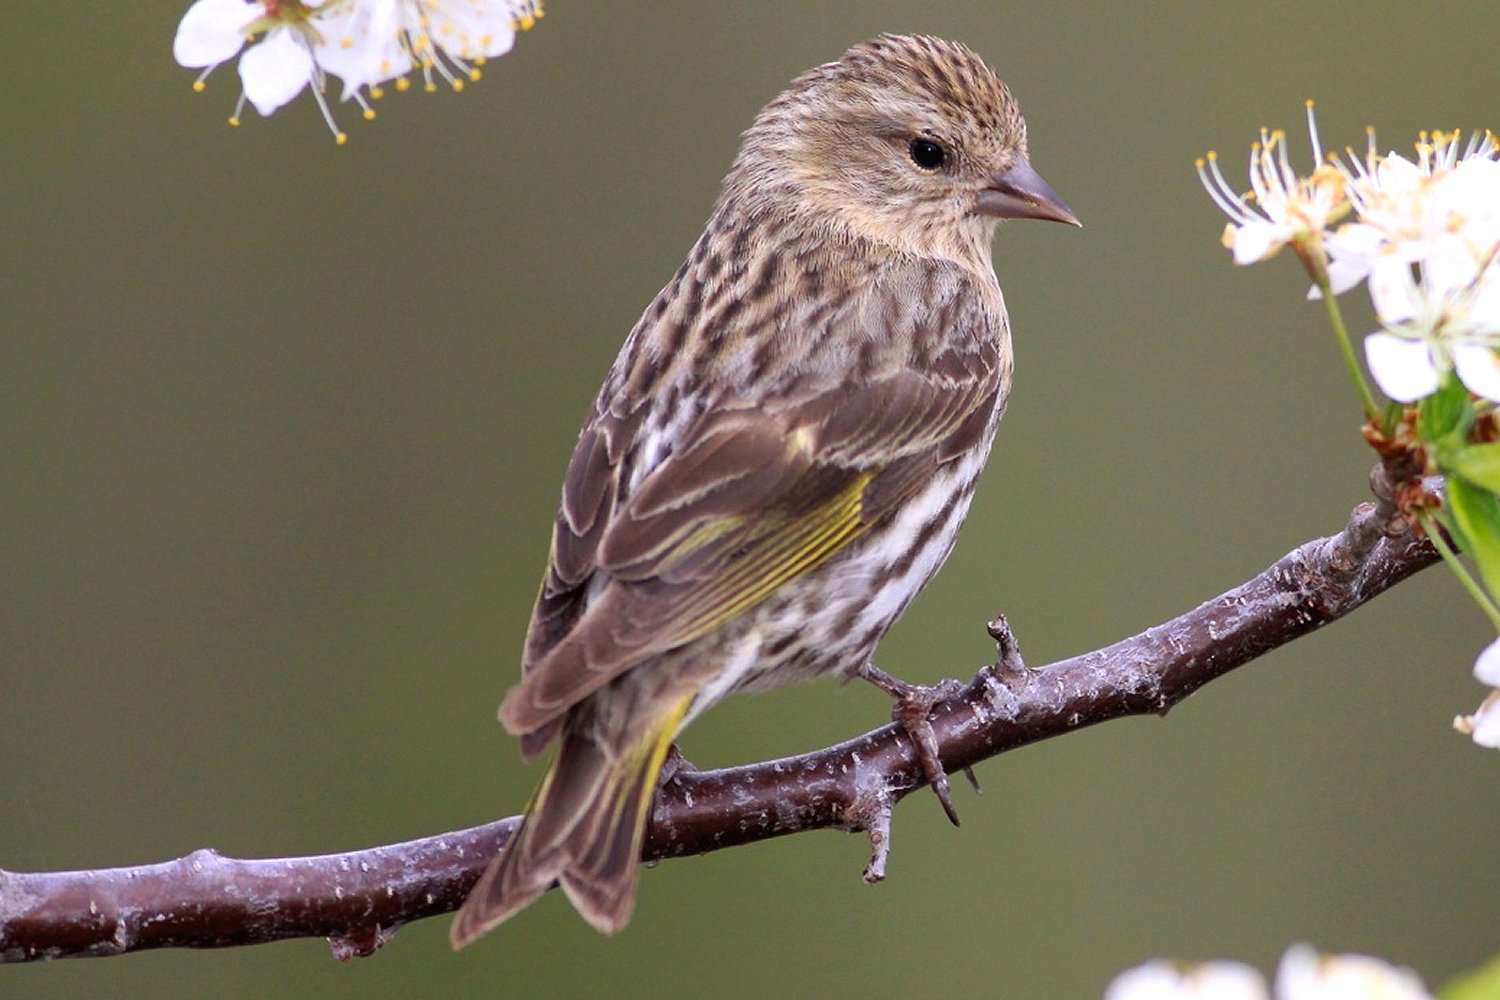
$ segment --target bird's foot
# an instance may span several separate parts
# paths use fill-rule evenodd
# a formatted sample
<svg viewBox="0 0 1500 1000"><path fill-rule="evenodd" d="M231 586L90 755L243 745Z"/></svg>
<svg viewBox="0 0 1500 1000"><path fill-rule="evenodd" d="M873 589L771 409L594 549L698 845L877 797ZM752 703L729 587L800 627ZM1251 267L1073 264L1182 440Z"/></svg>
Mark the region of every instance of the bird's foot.
<svg viewBox="0 0 1500 1000"><path fill-rule="evenodd" d="M658 776L658 789L663 788L682 774L695 772L700 770L686 759L679 747L674 741L669 747L661 769Z"/></svg>
<svg viewBox="0 0 1500 1000"><path fill-rule="evenodd" d="M952 800L949 781L938 754L936 738L928 716L936 705L960 694L965 688L959 680L945 679L931 686L915 685L891 676L871 663L867 663L858 671L858 676L874 684L893 698L892 719L901 725L913 742L919 763L926 779L933 789L950 821L958 827L959 820ZM977 791L980 787L971 769L965 768L966 776Z"/></svg>

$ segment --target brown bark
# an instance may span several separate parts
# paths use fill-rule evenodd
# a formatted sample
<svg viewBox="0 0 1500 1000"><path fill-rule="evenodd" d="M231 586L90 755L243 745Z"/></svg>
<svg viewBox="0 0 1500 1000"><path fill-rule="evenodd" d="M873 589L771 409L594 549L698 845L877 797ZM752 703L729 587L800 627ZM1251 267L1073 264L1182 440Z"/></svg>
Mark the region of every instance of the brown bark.
<svg viewBox="0 0 1500 1000"><path fill-rule="evenodd" d="M289 859L238 860L207 850L155 865L90 871L0 874L0 962L117 954L160 947L224 947L300 937L327 937L340 958L372 953L406 922L452 911L520 821L512 817L467 830L348 853ZM989 626L999 648L998 664L980 671L957 698L937 706L932 721L942 762L950 774L1008 750L1123 715L1164 713L1198 686L1341 617L1438 558L1430 544L1409 534L1393 534L1389 500L1360 506L1339 534L1303 544L1245 583L1163 624L1099 650L1035 669L1022 665L1002 616ZM884 878L893 804L924 783L911 742L897 726L888 725L836 745L794 757L719 770L680 772L663 790L654 811L645 854L648 860L696 854L807 830L832 827L871 832L872 855L864 875L869 882Z"/></svg>

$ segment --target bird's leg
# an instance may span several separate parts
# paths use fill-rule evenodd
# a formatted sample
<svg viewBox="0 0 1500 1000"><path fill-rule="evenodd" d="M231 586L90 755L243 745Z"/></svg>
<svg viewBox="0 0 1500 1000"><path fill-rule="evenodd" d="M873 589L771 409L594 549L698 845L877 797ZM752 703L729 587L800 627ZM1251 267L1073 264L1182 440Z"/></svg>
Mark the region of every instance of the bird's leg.
<svg viewBox="0 0 1500 1000"><path fill-rule="evenodd" d="M957 827L959 821L951 796L949 783L937 751L936 738L928 717L935 705L961 693L964 685L957 680L945 679L932 686L915 685L894 677L867 661L858 671L858 676L883 690L895 700L892 710L892 719L901 725L913 742L919 763L950 821Z"/></svg>
<svg viewBox="0 0 1500 1000"><path fill-rule="evenodd" d="M658 777L658 789L662 788L671 782L680 774L695 772L699 769L686 759L675 740L669 747Z"/></svg>

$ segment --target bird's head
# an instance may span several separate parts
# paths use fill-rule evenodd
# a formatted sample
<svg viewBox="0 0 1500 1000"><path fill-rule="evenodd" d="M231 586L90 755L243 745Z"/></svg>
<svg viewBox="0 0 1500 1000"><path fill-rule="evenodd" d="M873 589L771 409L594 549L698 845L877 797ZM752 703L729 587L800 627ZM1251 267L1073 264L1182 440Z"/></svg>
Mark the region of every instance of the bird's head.
<svg viewBox="0 0 1500 1000"><path fill-rule="evenodd" d="M1077 217L1029 164L1026 125L1017 102L995 72L968 46L926 36L883 35L850 48L840 59L808 71L763 110L749 131L725 186L725 197L778 209L922 256L948 257L966 262L988 258L988 245L998 218L1036 218L1078 225Z"/></svg>

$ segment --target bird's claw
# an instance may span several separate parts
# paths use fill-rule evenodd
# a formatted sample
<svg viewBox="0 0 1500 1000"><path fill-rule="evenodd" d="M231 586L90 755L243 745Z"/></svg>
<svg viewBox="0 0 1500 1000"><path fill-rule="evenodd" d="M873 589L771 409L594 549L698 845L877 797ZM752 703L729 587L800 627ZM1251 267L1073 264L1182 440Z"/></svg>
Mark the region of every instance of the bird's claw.
<svg viewBox="0 0 1500 1000"><path fill-rule="evenodd" d="M950 822L958 827L959 819L952 798L949 780L938 753L936 738L929 717L935 705L962 694L965 686L957 680L945 679L931 686L915 685L896 678L868 663L860 672L861 676L882 689L896 700L892 708L892 720L901 725L914 744L918 762ZM965 768L968 778L977 790L978 783L970 769Z"/></svg>

